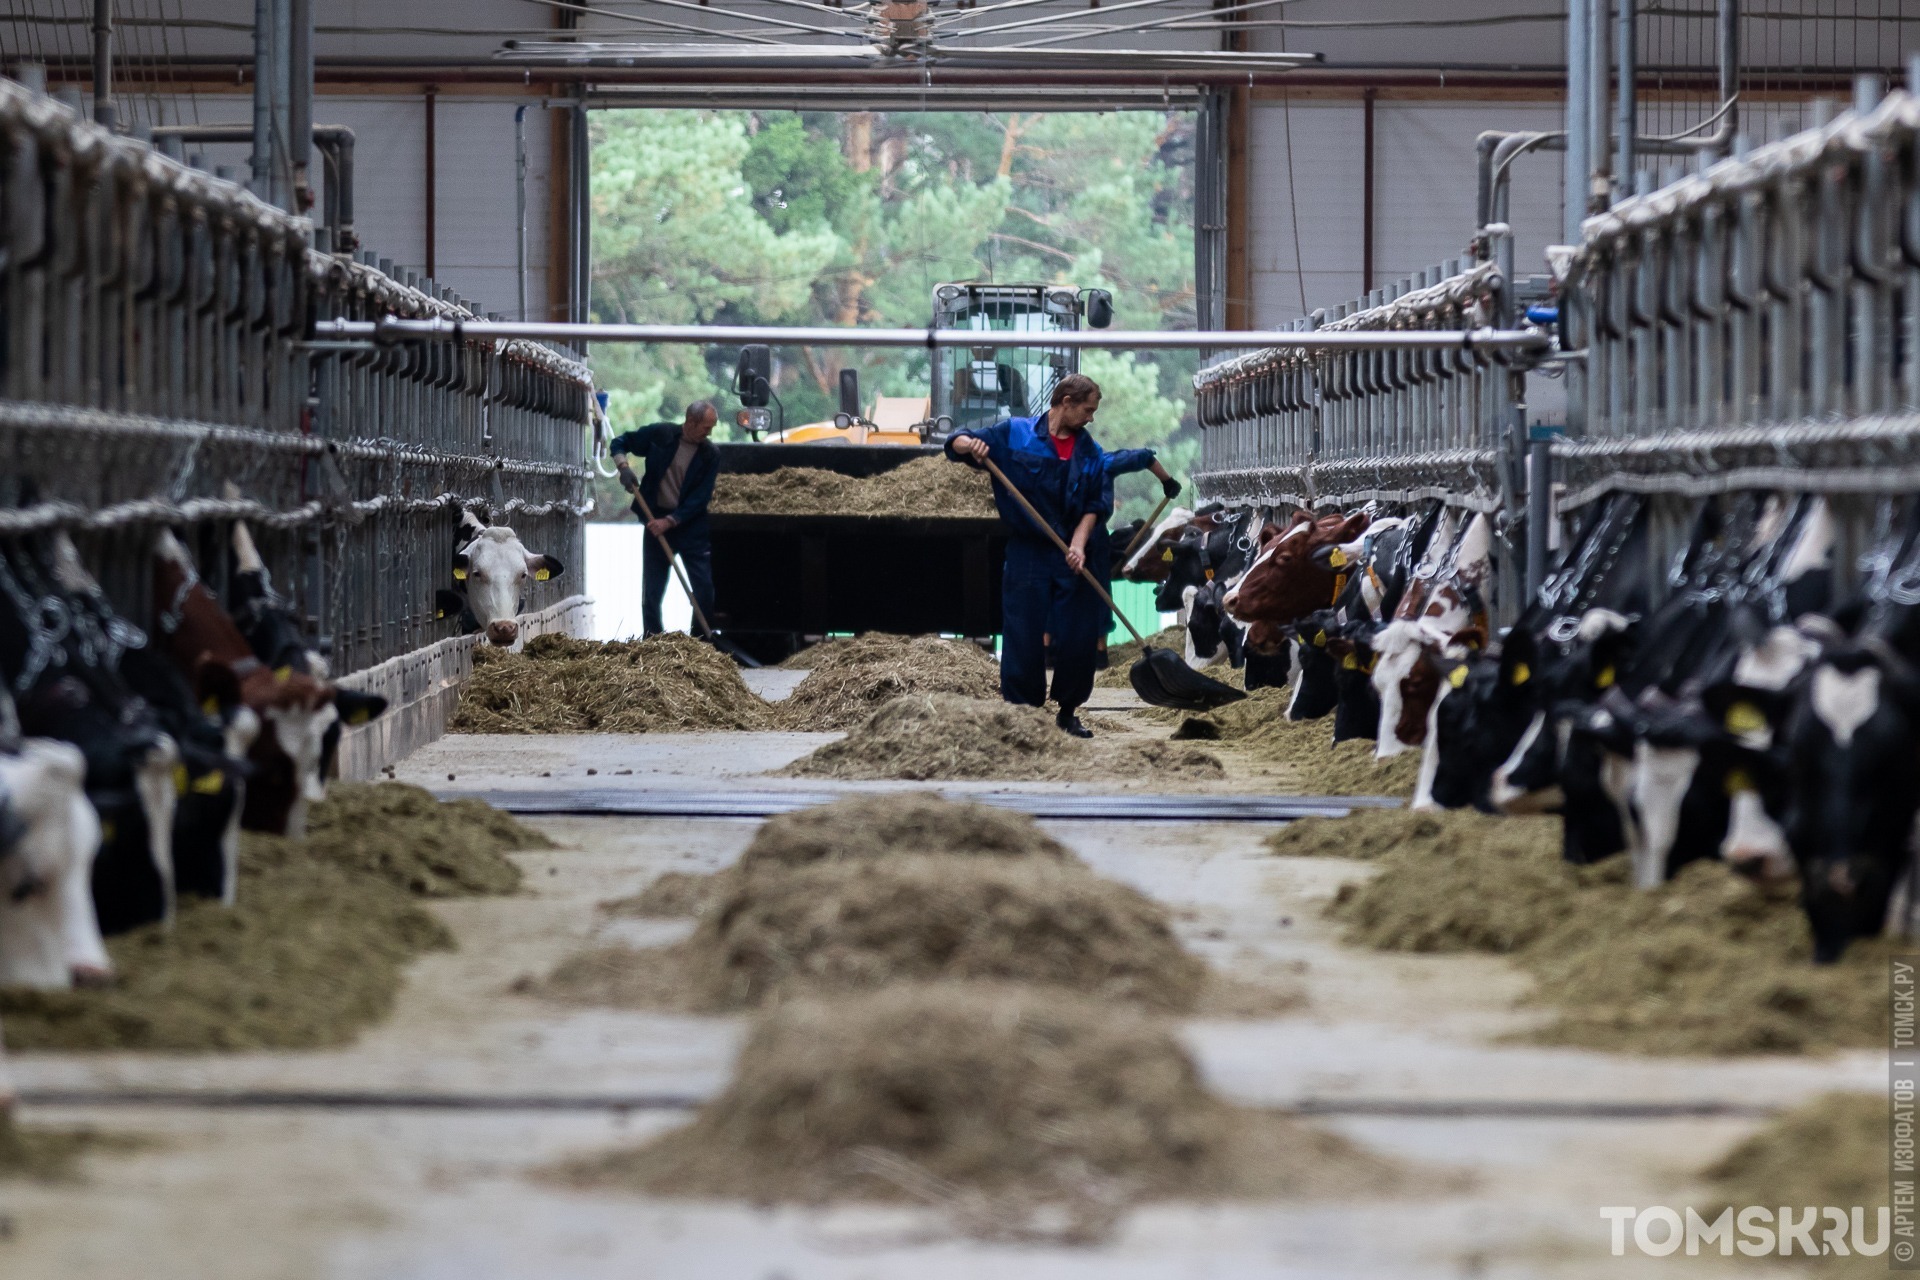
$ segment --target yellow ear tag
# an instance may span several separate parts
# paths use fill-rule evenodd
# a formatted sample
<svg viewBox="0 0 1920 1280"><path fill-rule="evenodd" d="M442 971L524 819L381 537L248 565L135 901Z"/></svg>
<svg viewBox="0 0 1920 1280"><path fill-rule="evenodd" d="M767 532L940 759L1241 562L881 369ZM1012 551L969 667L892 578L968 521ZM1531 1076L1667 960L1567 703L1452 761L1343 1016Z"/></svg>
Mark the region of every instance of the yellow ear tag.
<svg viewBox="0 0 1920 1280"><path fill-rule="evenodd" d="M1750 775L1745 771L1740 769L1731 769L1725 777L1724 786L1725 792L1730 796L1744 792L1756 790Z"/></svg>
<svg viewBox="0 0 1920 1280"><path fill-rule="evenodd" d="M290 665L284 665L275 669L273 674L277 682L285 682L290 679L292 672Z"/></svg>
<svg viewBox="0 0 1920 1280"><path fill-rule="evenodd" d="M370 713L365 707L354 709L348 720L349 724L355 726L367 723L370 718Z"/></svg>
<svg viewBox="0 0 1920 1280"><path fill-rule="evenodd" d="M1328 562L1330 566L1337 569L1346 565L1347 558L1343 550L1336 546L1329 553Z"/></svg>
<svg viewBox="0 0 1920 1280"><path fill-rule="evenodd" d="M1316 634L1312 642L1316 647L1324 647L1326 643L1327 637L1324 629L1320 629Z"/></svg>
<svg viewBox="0 0 1920 1280"><path fill-rule="evenodd" d="M1463 687L1468 677L1468 668L1463 664L1453 668L1448 674L1448 681L1452 688L1457 689Z"/></svg>
<svg viewBox="0 0 1920 1280"><path fill-rule="evenodd" d="M195 793L203 795L217 795L224 785L224 774L222 770L214 769L192 781L191 788Z"/></svg>
<svg viewBox="0 0 1920 1280"><path fill-rule="evenodd" d="M202 711L210 717L219 715L220 705L217 697L209 696L202 701Z"/></svg>
<svg viewBox="0 0 1920 1280"><path fill-rule="evenodd" d="M1612 687L1615 682L1616 676L1615 666L1609 665L1601 670L1595 677L1594 682L1595 687L1602 690Z"/></svg>
<svg viewBox="0 0 1920 1280"><path fill-rule="evenodd" d="M1210 582L1214 580L1215 571L1210 568L1204 571L1206 580Z"/></svg>
<svg viewBox="0 0 1920 1280"><path fill-rule="evenodd" d="M1511 684L1515 686L1523 685L1529 681L1531 675L1530 666L1523 662L1515 663L1511 676Z"/></svg>
<svg viewBox="0 0 1920 1280"><path fill-rule="evenodd" d="M189 778L187 770L184 765L176 765L173 770L172 779L177 796L187 794Z"/></svg>
<svg viewBox="0 0 1920 1280"><path fill-rule="evenodd" d="M446 616L445 610L436 610L435 616L435 620L443 620Z"/></svg>
<svg viewBox="0 0 1920 1280"><path fill-rule="evenodd" d="M542 568L536 571L535 575L536 581L546 581L550 579L551 575L550 570Z"/></svg>
<svg viewBox="0 0 1920 1280"><path fill-rule="evenodd" d="M1342 665L1343 669L1352 670L1357 670L1359 665L1355 655L1351 653L1345 655L1342 661Z"/></svg>
<svg viewBox="0 0 1920 1280"><path fill-rule="evenodd" d="M110 844L117 838L117 824L110 820L101 822L100 826L101 836L101 842L103 846Z"/></svg>
<svg viewBox="0 0 1920 1280"><path fill-rule="evenodd" d="M1162 558L1163 562L1172 563L1175 557L1173 549L1169 547L1163 551Z"/></svg>
<svg viewBox="0 0 1920 1280"><path fill-rule="evenodd" d="M1724 718L1725 727L1732 733L1743 735L1764 731L1767 727L1767 722L1763 713L1753 703L1742 701L1732 704L1728 709Z"/></svg>
<svg viewBox="0 0 1920 1280"><path fill-rule="evenodd" d="M465 581L468 575L467 570L463 568L455 568L453 572L453 576L456 581Z"/></svg>

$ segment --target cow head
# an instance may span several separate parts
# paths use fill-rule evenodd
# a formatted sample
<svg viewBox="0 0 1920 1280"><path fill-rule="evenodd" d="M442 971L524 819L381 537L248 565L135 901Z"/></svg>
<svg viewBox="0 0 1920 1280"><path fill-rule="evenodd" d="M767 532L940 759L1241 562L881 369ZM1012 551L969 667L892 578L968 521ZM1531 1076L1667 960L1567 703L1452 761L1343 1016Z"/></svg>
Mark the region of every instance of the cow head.
<svg viewBox="0 0 1920 1280"><path fill-rule="evenodd" d="M1240 664L1244 630L1227 617L1221 604L1225 588L1222 582L1214 579L1197 588L1188 586L1182 596L1186 622L1186 659L1190 667L1201 669L1223 659L1235 666Z"/></svg>
<svg viewBox="0 0 1920 1280"><path fill-rule="evenodd" d="M1350 541L1368 526L1370 516L1364 512L1323 516L1317 520L1301 512L1284 528L1270 524L1261 530L1251 564L1229 589L1223 603L1228 614L1241 623L1268 622L1284 625L1294 623L1310 612L1330 604L1345 584L1338 571L1314 562L1313 553L1321 547Z"/></svg>
<svg viewBox="0 0 1920 1280"><path fill-rule="evenodd" d="M529 552L510 527L488 525L453 555L453 576L466 587L466 606L490 644L511 646L518 640L517 614L521 612L529 583L558 577L565 569L557 557Z"/></svg>
<svg viewBox="0 0 1920 1280"><path fill-rule="evenodd" d="M1793 787L1784 825L1801 876L1803 901L1812 929L1817 962L1838 960L1852 939L1880 932L1897 875L1905 867L1920 791L1914 781L1920 762L1920 685L1905 664L1864 648L1830 651L1814 666L1787 727L1787 755Z"/></svg>
<svg viewBox="0 0 1920 1280"><path fill-rule="evenodd" d="M1546 727L1539 692L1547 681L1532 633L1515 628L1497 656L1427 656L1437 684L1426 747L1432 762L1426 798L1439 808L1490 807L1494 772L1515 750L1537 717L1540 731Z"/></svg>
<svg viewBox="0 0 1920 1280"><path fill-rule="evenodd" d="M98 817L84 792L86 765L81 752L70 744L43 739L27 739L0 757L0 798L4 798L10 834L0 841L0 986L63 988L76 984L97 985L111 977L111 964L96 920L90 889L91 870L103 835Z"/></svg>
<svg viewBox="0 0 1920 1280"><path fill-rule="evenodd" d="M1184 507L1175 507L1155 525L1153 531L1121 567L1120 576L1130 581L1157 582L1164 580L1172 560L1171 543L1194 520L1194 512Z"/></svg>

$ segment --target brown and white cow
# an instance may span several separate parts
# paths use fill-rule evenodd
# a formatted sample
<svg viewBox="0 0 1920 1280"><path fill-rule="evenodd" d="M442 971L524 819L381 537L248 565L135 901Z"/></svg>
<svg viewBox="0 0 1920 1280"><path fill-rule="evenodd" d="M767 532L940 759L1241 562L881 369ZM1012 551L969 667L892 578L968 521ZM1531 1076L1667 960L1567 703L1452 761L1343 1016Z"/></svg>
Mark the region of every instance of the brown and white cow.
<svg viewBox="0 0 1920 1280"><path fill-rule="evenodd" d="M1315 518L1301 511L1287 525L1269 524L1260 530L1255 554L1251 564L1227 592L1222 604L1230 618L1254 628L1248 643L1262 652L1277 651L1260 647L1271 642L1278 628L1291 625L1315 610L1329 605L1346 583L1342 571L1316 562L1313 552L1350 541L1366 528L1371 518L1367 512L1335 513Z"/></svg>
<svg viewBox="0 0 1920 1280"><path fill-rule="evenodd" d="M1492 576L1492 525L1484 514L1477 514L1456 532L1450 512L1435 531L1389 623L1371 639L1377 660L1371 679L1381 704L1376 756L1386 758L1426 742L1429 716L1440 689L1437 668L1427 657L1442 658L1450 648L1477 649L1489 634L1487 598Z"/></svg>
<svg viewBox="0 0 1920 1280"><path fill-rule="evenodd" d="M201 579L186 551L169 531L162 530L155 542L153 590L160 632L170 655L201 697L215 699L231 724L246 724L246 712L259 730L247 753L255 772L247 784L241 826L296 837L304 836L307 804L326 798L322 762L326 736L338 716L332 685L287 667L270 667L255 655L244 636Z"/></svg>

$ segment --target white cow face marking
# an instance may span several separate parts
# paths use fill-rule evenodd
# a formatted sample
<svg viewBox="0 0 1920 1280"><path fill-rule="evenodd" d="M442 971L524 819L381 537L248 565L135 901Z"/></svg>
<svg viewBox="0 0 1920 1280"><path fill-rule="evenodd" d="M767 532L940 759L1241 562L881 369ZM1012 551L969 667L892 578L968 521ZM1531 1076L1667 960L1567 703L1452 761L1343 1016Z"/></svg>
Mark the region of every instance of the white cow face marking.
<svg viewBox="0 0 1920 1280"><path fill-rule="evenodd" d="M149 854L160 880L162 895L162 920L171 921L175 910L175 879L172 846L173 822L178 800L173 773L181 761L178 747L171 738L162 735L159 742L134 770L134 786L148 828Z"/></svg>
<svg viewBox="0 0 1920 1280"><path fill-rule="evenodd" d="M1824 498L1817 498L1803 523L1798 536L1780 572L1781 581L1788 583L1796 582L1808 573L1826 569L1831 566L1837 531L1829 506Z"/></svg>
<svg viewBox="0 0 1920 1280"><path fill-rule="evenodd" d="M1131 576L1143 566L1149 556L1161 554L1165 550L1163 539L1175 529L1183 527L1194 519L1193 511L1182 507L1176 507L1155 526L1152 532L1140 548L1122 565L1122 576Z"/></svg>
<svg viewBox="0 0 1920 1280"><path fill-rule="evenodd" d="M1536 712L1510 756L1495 770L1490 790L1490 799L1497 809L1508 814L1538 811L1532 807L1520 807L1529 793L1513 783L1512 776L1533 748L1547 721L1546 712Z"/></svg>
<svg viewBox="0 0 1920 1280"><path fill-rule="evenodd" d="M1640 841L1633 847L1633 876L1635 888L1648 889L1658 887L1665 879L1666 864L1677 837L1681 804L1700 762L1699 751L1690 748L1658 747L1641 741L1635 744L1631 796L1640 818Z"/></svg>
<svg viewBox="0 0 1920 1280"><path fill-rule="evenodd" d="M98 816L84 794L85 757L70 744L28 738L16 754L0 756L0 788L26 832L9 848L0 851L0 984L52 989L71 987L77 976L90 981L105 979L112 969L93 911L89 876L102 839Z"/></svg>
<svg viewBox="0 0 1920 1280"><path fill-rule="evenodd" d="M1759 644L1743 652L1736 662L1732 676L1733 682L1749 688L1772 691L1784 690L1820 652L1820 644L1794 627L1776 626L1769 631Z"/></svg>
<svg viewBox="0 0 1920 1280"><path fill-rule="evenodd" d="M1823 665L1814 672L1811 690L1811 704L1813 712L1832 734L1836 743L1843 748L1849 746L1855 733L1872 715L1880 700L1881 673L1877 667L1866 666L1849 675L1842 673L1830 666Z"/></svg>
<svg viewBox="0 0 1920 1280"><path fill-rule="evenodd" d="M292 763L295 783L295 796L289 811L285 834L290 838L304 838L306 831L306 810L308 803L322 801L326 798L325 780L319 775L325 734L338 717L336 706L328 700L312 711L300 708L270 708L264 713L280 747Z"/></svg>
<svg viewBox="0 0 1920 1280"><path fill-rule="evenodd" d="M1453 690L1453 685L1443 680L1440 684L1427 717L1426 734L1415 793L1410 808L1416 811L1434 811L1441 807L1433 800L1432 789L1439 761L1438 726L1440 706Z"/></svg>
<svg viewBox="0 0 1920 1280"><path fill-rule="evenodd" d="M1793 878L1796 869L1784 831L1767 813L1759 793L1749 788L1742 788L1731 794L1728 830L1720 846L1720 857L1735 869L1768 882L1784 881Z"/></svg>

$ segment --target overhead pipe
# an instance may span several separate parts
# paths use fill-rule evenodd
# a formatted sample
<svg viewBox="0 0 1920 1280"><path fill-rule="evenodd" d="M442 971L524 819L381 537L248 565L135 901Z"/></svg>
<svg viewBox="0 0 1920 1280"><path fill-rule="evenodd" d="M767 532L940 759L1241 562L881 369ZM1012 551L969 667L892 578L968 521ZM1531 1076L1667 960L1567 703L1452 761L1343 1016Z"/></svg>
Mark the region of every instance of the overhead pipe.
<svg viewBox="0 0 1920 1280"><path fill-rule="evenodd" d="M273 53L273 0L254 0L254 73L251 139L253 148L251 160L251 185L255 195L264 200L270 199L272 182L272 158L273 136L272 117Z"/></svg>
<svg viewBox="0 0 1920 1280"><path fill-rule="evenodd" d="M313 26L312 0L289 0L288 84L289 88L287 141L290 153L293 213L304 213L313 206L310 177L311 147L313 139L313 112L314 70L312 50Z"/></svg>
<svg viewBox="0 0 1920 1280"><path fill-rule="evenodd" d="M527 249L528 224L527 209L527 184L528 162L525 127L525 117L530 105L523 103L516 107L514 119L516 158L516 253L517 319L525 322L528 318L528 272Z"/></svg>
<svg viewBox="0 0 1920 1280"><path fill-rule="evenodd" d="M96 123L111 129L115 125L116 110L112 94L113 74L113 0L95 0L93 10L92 45L93 75L93 118Z"/></svg>
<svg viewBox="0 0 1920 1280"><path fill-rule="evenodd" d="M385 318L373 321L323 320L314 324L316 340L396 342L407 341L526 340L565 343L736 345L756 344L905 349L966 348L980 345L983 331L967 329L670 325ZM1043 346L1052 349L1182 350L1212 348L1278 348L1307 351L1384 350L1459 350L1469 354L1548 353L1554 344L1546 330L1481 328L1476 330L1224 331L1066 331L1045 334Z"/></svg>
<svg viewBox="0 0 1920 1280"><path fill-rule="evenodd" d="M1637 108L1637 33L1635 0L1614 0L1616 16L1614 52L1616 70L1614 187L1616 201L1634 190L1634 174L1638 123Z"/></svg>
<svg viewBox="0 0 1920 1280"><path fill-rule="evenodd" d="M308 131L313 144L319 147L330 165L325 191L322 222L331 230L333 252L350 254L359 246L354 229L354 161L355 133L345 125L312 125ZM254 136L249 125L171 125L152 128L152 141L157 148L176 158L183 154L182 143L246 143Z"/></svg>

